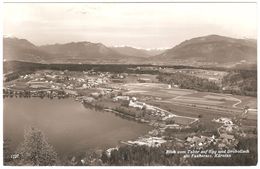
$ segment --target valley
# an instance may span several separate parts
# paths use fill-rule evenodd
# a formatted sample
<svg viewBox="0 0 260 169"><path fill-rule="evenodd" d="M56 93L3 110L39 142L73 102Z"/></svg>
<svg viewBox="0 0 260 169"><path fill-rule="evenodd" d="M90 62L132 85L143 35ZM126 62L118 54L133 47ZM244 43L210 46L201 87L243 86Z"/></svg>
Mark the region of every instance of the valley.
<svg viewBox="0 0 260 169"><path fill-rule="evenodd" d="M215 151L246 149L251 152L244 157L251 159L250 163L254 164L256 155L253 145L255 145L257 140L257 75L255 55L256 43L245 39L237 39L214 35L189 39L170 49L154 50L139 49L131 47L108 47L100 43L93 43L85 41L60 44L37 46L25 39L11 38L4 38L4 56L3 69L4 75L3 96L7 106L7 110L11 109L9 102L21 100L28 102L34 102L39 105L54 101L55 103L48 113L55 119L60 116L55 113L65 113L58 129L65 137L66 133L63 129L70 119L74 119L70 130L71 139L61 145L61 141L53 132L48 132L44 123L29 120L25 111L21 108L24 116L14 114L13 116L24 120L16 124L23 128L23 123L33 124L45 130L50 137L50 141L57 147L61 166L71 162L77 165L84 165L87 158L90 165L117 165L121 162L125 164L129 163L121 154L147 156L147 150L154 152L152 156L146 157L158 160L161 155L165 161L157 161L163 165L199 165L212 164L211 158L195 157L202 159L201 163L184 155L172 156L166 153L168 150L191 151L197 151L211 149ZM109 130L105 133L99 133L101 140L89 129L78 135L72 134L78 130L84 130L85 126L98 129L105 127ZM96 126L91 122L84 123L84 118L91 118L94 122L96 116L104 121L105 125ZM68 109L58 112L63 106L59 102L74 105L75 115L70 115L74 110ZM221 155L213 160L216 165L221 165L225 157ZM237 154L229 161L243 165ZM15 122L9 119L5 124L10 128ZM15 143L12 148L14 152L19 140L15 139ZM71 146L76 148L67 149L63 145ZM31 109L25 110L29 113L33 112L32 104ZM45 113L42 108L36 113ZM120 134L115 134L114 130L118 130ZM114 121L118 129L114 128ZM75 147L76 142L81 144ZM21 132L16 134L21 137ZM111 136L115 137L106 141ZM56 104L62 106L56 108ZM88 137L92 138L88 143ZM136 126L131 129L130 125ZM7 134L5 139L9 139Z"/></svg>
<svg viewBox="0 0 260 169"><path fill-rule="evenodd" d="M186 89L180 84L169 81L161 81L159 77L163 75L171 75L177 73L183 73L199 79L214 79L210 82L204 81L206 83L217 85L222 85L222 79L229 74L230 70L212 70L193 68L194 69L180 68L171 68L159 66L153 66L131 65L127 66L115 65L79 65L65 65L61 64L57 65L41 65L30 63L30 66L26 66L27 71L18 71L6 72L3 92L5 99L16 98L36 98L62 99L71 98L80 103L86 108L110 114L114 114L121 118L151 126L153 128L148 132L141 135L135 139L126 140L122 141L113 148L105 149L101 150L107 154L107 158L112 158L111 154L125 147L140 146L145 146L162 150L166 146L171 149L205 149L212 146L217 149L230 149L239 145L239 141L246 138L256 140L257 111L256 110L257 97L227 94L222 89L216 93L208 90L204 91L203 85L198 90L190 89ZM18 61L18 65L22 66L24 63ZM100 150L95 146L93 151ZM11 70L5 66L6 70ZM75 68L79 70L72 70Z"/></svg>

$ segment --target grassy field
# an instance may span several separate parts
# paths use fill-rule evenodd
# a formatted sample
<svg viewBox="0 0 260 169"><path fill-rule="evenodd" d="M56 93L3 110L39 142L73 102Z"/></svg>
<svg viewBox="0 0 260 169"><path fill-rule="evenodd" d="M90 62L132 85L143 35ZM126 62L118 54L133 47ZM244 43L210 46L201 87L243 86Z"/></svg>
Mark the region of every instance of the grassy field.
<svg viewBox="0 0 260 169"><path fill-rule="evenodd" d="M125 92L127 93L125 94L136 95L142 95L159 97L163 99L170 99L174 97L190 94L194 93L195 91L183 89L173 88L175 89L170 88L169 89L167 84L155 83L129 83L127 84L123 84L122 87L130 91Z"/></svg>
<svg viewBox="0 0 260 169"><path fill-rule="evenodd" d="M209 128L216 128L217 124L216 124L211 120L222 117L227 117L232 118L241 114L242 114L244 106L248 105L250 109L256 109L257 99L253 97L231 95L229 94L224 94L205 92L199 92L192 90L183 89L175 88L169 88L167 84L153 83L129 83L127 84L121 84L122 87L128 90L124 94L138 97L139 98L143 98L147 97L151 99L145 100L146 104L147 103L161 108L180 116L184 116L196 118L199 118L200 124L202 127ZM249 111L246 118L243 119L242 125L249 126L256 126L257 115L256 111L252 112ZM190 123L184 120L190 120L180 118L176 120L176 123ZM159 98L161 99L154 99Z"/></svg>
<svg viewBox="0 0 260 169"><path fill-rule="evenodd" d="M228 94L219 94L207 92L198 92L193 90L174 88L169 88L168 85L164 84L156 83L128 83L126 84L122 84L122 87L128 90L125 94L135 96L140 96L157 97L161 98L162 101L172 103L178 102L183 103L198 105L203 105L207 106L235 108L242 109L245 107L243 106L249 106L249 108L253 108L254 109L256 108L257 100L255 97L241 96L235 96Z"/></svg>
<svg viewBox="0 0 260 169"><path fill-rule="evenodd" d="M178 124L184 125L188 125L196 121L196 119L195 118L191 118L182 116L176 116L174 117L173 118L175 123Z"/></svg>
<svg viewBox="0 0 260 169"><path fill-rule="evenodd" d="M246 119L253 120L257 119L257 111L255 111L249 110L246 116Z"/></svg>

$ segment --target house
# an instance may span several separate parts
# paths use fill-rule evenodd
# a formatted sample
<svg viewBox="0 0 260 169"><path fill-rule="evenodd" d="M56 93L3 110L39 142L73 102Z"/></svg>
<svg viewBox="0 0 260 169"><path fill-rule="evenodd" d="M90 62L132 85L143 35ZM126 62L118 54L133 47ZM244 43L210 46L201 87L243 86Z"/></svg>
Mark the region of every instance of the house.
<svg viewBox="0 0 260 169"><path fill-rule="evenodd" d="M228 140L234 140L234 135L230 135L225 133L221 134L220 133L220 138Z"/></svg>
<svg viewBox="0 0 260 169"><path fill-rule="evenodd" d="M191 137L189 137L185 140L188 142L193 142L193 138Z"/></svg>
<svg viewBox="0 0 260 169"><path fill-rule="evenodd" d="M88 85L84 83L82 86L83 90L84 89L88 88Z"/></svg>
<svg viewBox="0 0 260 169"><path fill-rule="evenodd" d="M171 129L180 129L181 127L177 124L169 124L165 126L168 128Z"/></svg>
<svg viewBox="0 0 260 169"><path fill-rule="evenodd" d="M110 148L106 150L106 153L107 157L111 157L111 152L115 150L118 150L118 147L114 147L116 148Z"/></svg>
<svg viewBox="0 0 260 169"><path fill-rule="evenodd" d="M226 125L233 125L233 121L232 123L231 119L222 117L218 119L215 119L211 120L218 123L222 123Z"/></svg>
<svg viewBox="0 0 260 169"><path fill-rule="evenodd" d="M129 106L132 107L142 109L143 109L143 108L145 105L145 103L140 102L136 101L134 102L131 100L130 99Z"/></svg>
<svg viewBox="0 0 260 169"><path fill-rule="evenodd" d="M199 136L201 137L195 136L191 137L189 137L186 139L186 143L187 142L192 146L198 146L200 147L208 144L212 142L211 138L204 136Z"/></svg>
<svg viewBox="0 0 260 169"><path fill-rule="evenodd" d="M126 101L130 100L130 97L128 96L117 96L113 98L113 101L121 101L119 100L124 101L122 100Z"/></svg>
<svg viewBox="0 0 260 169"><path fill-rule="evenodd" d="M176 85L172 85L176 88L180 87L179 86L179 85L174 84Z"/></svg>
<svg viewBox="0 0 260 169"><path fill-rule="evenodd" d="M222 143L218 144L219 149L220 148L223 148L227 146L223 143Z"/></svg>
<svg viewBox="0 0 260 169"><path fill-rule="evenodd" d="M140 145L145 145L151 147L160 147L161 145L162 144L168 142L162 138L158 137L149 137L147 138L139 138L138 140L134 141L128 141L129 144Z"/></svg>

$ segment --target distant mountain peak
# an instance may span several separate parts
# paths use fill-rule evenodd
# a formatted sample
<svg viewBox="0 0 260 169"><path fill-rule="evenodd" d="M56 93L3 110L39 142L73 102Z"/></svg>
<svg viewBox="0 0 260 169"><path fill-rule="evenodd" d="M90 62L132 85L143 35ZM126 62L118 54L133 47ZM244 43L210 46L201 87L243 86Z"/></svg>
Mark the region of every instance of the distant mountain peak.
<svg viewBox="0 0 260 169"><path fill-rule="evenodd" d="M172 47L165 47L151 48L145 48L133 46L125 45L116 45L109 47L112 48L126 48L135 49L149 51L155 50L153 51L160 50L165 50L170 48Z"/></svg>
<svg viewBox="0 0 260 169"><path fill-rule="evenodd" d="M9 43L13 45L24 46L22 47L31 48L35 48L36 46L32 43L29 41L25 39L20 39L16 37L12 37L8 36L9 37L4 37L3 41L5 42L3 43L7 43L5 44Z"/></svg>
<svg viewBox="0 0 260 169"><path fill-rule="evenodd" d="M124 45L120 46L114 46L110 48L117 52L122 54L132 56L145 58L153 56L160 54L166 50L164 49L147 49L135 47Z"/></svg>
<svg viewBox="0 0 260 169"><path fill-rule="evenodd" d="M39 48L29 41L25 39L20 39L15 37L9 38L11 37L4 37L3 40L3 56L6 61L11 60L25 61L38 62L44 62L49 56L50 55L45 52L41 51Z"/></svg>
<svg viewBox="0 0 260 169"><path fill-rule="evenodd" d="M196 66L201 65L205 66L206 65L210 65L219 66L219 64L234 66L242 60L244 64L252 64L256 62L256 42L242 39L238 39L217 35L212 34L212 35L203 36L190 39L186 40L172 48L167 50L160 55L150 58L153 63L159 62L158 63L174 64Z"/></svg>

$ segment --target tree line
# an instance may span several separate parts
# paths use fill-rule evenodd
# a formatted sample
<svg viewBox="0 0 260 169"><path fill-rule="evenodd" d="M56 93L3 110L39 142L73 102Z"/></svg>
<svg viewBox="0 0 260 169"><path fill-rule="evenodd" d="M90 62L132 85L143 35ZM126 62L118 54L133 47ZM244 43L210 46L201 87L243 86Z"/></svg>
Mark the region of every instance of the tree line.
<svg viewBox="0 0 260 169"><path fill-rule="evenodd" d="M172 74L166 73L162 73L157 76L157 78L160 82L174 85L178 85L180 88L189 89L193 89L199 91L215 92L219 92L220 91L220 87L214 82L210 81L207 79L205 79L190 75L178 72L176 73L170 73Z"/></svg>
<svg viewBox="0 0 260 169"><path fill-rule="evenodd" d="M224 93L240 95L251 96L257 97L257 70L230 70L227 75L223 77L221 84L217 84L214 82L207 79L194 76L183 73L178 72L174 73L160 73L157 77L158 80L163 83L172 84L178 85L180 88L187 89L191 89L199 91L207 92Z"/></svg>

